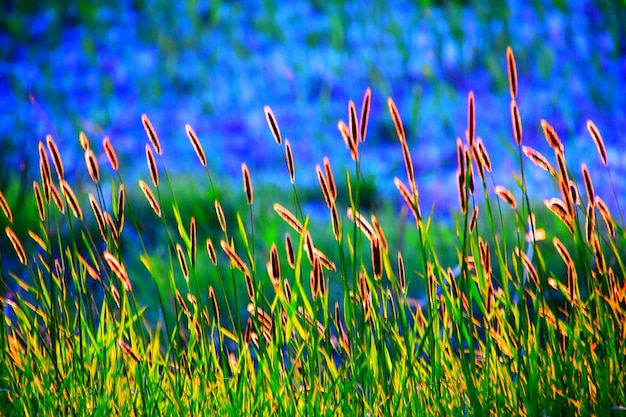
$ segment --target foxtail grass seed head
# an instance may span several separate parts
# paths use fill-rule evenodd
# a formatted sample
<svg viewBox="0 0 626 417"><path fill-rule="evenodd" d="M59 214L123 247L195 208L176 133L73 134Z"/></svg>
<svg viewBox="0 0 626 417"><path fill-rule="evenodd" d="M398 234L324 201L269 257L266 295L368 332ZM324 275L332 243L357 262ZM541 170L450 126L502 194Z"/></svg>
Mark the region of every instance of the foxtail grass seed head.
<svg viewBox="0 0 626 417"><path fill-rule="evenodd" d="M283 282L283 287L285 295L285 299L286 299L288 303L291 303L292 297L291 298L292 292L291 287L287 279L284 279Z"/></svg>
<svg viewBox="0 0 626 417"><path fill-rule="evenodd" d="M251 277L249 273L245 273L245 280L247 292L249 297L251 301L255 301L255 289L254 284Z"/></svg>
<svg viewBox="0 0 626 417"><path fill-rule="evenodd" d="M100 179L99 166L95 155L91 149L87 149L84 154L85 158L85 162L90 176L93 182L97 184Z"/></svg>
<svg viewBox="0 0 626 417"><path fill-rule="evenodd" d="M318 258L322 266L328 270L333 271L337 270L335 265L322 251L315 247L313 247L313 253L316 258Z"/></svg>
<svg viewBox="0 0 626 417"><path fill-rule="evenodd" d="M53 161L59 179L63 179L65 174L64 167L57 145L52 136L48 134L46 137L47 146Z"/></svg>
<svg viewBox="0 0 626 417"><path fill-rule="evenodd" d="M569 185L570 193L572 200L575 205L580 205L580 195L578 191L578 188L575 182L571 180L569 180Z"/></svg>
<svg viewBox="0 0 626 417"><path fill-rule="evenodd" d="M372 265L374 277L377 280L381 280L383 271L382 259L382 255L381 242L377 235L370 242L371 255L372 261Z"/></svg>
<svg viewBox="0 0 626 417"><path fill-rule="evenodd" d="M157 134L148 116L145 113L141 115L142 123L146 132L147 136L155 150L158 155L162 155L162 151L159 139Z"/></svg>
<svg viewBox="0 0 626 417"><path fill-rule="evenodd" d="M65 204L58 189L54 183L49 181L48 185L50 192L50 194L58 209L60 213L65 213Z"/></svg>
<svg viewBox="0 0 626 417"><path fill-rule="evenodd" d="M150 188L143 180L139 180L139 185L145 197L153 210L158 217L161 217L161 209L159 204L153 193Z"/></svg>
<svg viewBox="0 0 626 417"><path fill-rule="evenodd" d="M190 241L190 258L192 266L194 268L196 263L197 245L197 232L196 219L192 215L190 222L190 229L189 233Z"/></svg>
<svg viewBox="0 0 626 417"><path fill-rule="evenodd" d="M81 148L85 151L86 151L91 148L90 147L88 139L84 131L80 131L79 134L79 142L81 146Z"/></svg>
<svg viewBox="0 0 626 417"><path fill-rule="evenodd" d="M95 197L92 193L89 193L89 199L92 210L100 231L102 237L105 242L106 240L106 225L105 220L100 207Z"/></svg>
<svg viewBox="0 0 626 417"><path fill-rule="evenodd" d="M315 258L313 263L313 267L310 273L310 281L311 291L313 299L315 299L320 295L321 291L322 284L323 278L323 273L321 264L319 259Z"/></svg>
<svg viewBox="0 0 626 417"><path fill-rule="evenodd" d="M72 211L72 213L77 219L81 220L83 219L82 210L74 193L74 192L66 180L62 179L61 182L61 189L66 200Z"/></svg>
<svg viewBox="0 0 626 417"><path fill-rule="evenodd" d="M512 127L515 141L518 146L521 146L522 140L522 125L518 107L515 100L513 98L510 104L510 110L512 123Z"/></svg>
<svg viewBox="0 0 626 417"><path fill-rule="evenodd" d="M88 263L84 258L84 257L77 253L77 256L80 262L87 273L94 281L101 281L101 278L99 272L99 265L98 267L97 263L95 268Z"/></svg>
<svg viewBox="0 0 626 417"><path fill-rule="evenodd" d="M601 247L599 239L593 239L593 243L592 243L594 251L596 264L596 268L599 274L602 275L606 274L607 268L606 261Z"/></svg>
<svg viewBox="0 0 626 417"><path fill-rule="evenodd" d="M457 137L456 145L457 167L461 177L465 178L466 174L466 170L464 152L464 146L460 138Z"/></svg>
<svg viewBox="0 0 626 417"><path fill-rule="evenodd" d="M594 202L590 202L587 207L586 214L585 228L586 232L586 237L588 244L592 244L595 239L595 232L594 234L595 226L595 207L593 203Z"/></svg>
<svg viewBox="0 0 626 417"><path fill-rule="evenodd" d="M125 187L122 183L119 188L118 195L116 210L116 215L119 225L120 233L122 229L124 222L125 204L126 196Z"/></svg>
<svg viewBox="0 0 626 417"><path fill-rule="evenodd" d="M285 245L287 260L290 267L290 268L294 269L295 267L295 254L293 244L291 237L287 232L285 235Z"/></svg>
<svg viewBox="0 0 626 417"><path fill-rule="evenodd" d="M43 192L44 197L47 203L50 203L51 193L50 187L51 181L50 177L46 174L46 169L45 162L41 160L39 164L41 176Z"/></svg>
<svg viewBox="0 0 626 417"><path fill-rule="evenodd" d="M472 213L469 224L469 228L470 234L473 233L474 230L476 226L478 217L479 210L479 206L475 206Z"/></svg>
<svg viewBox="0 0 626 417"><path fill-rule="evenodd" d="M287 166L291 184L295 184L295 167L292 150L290 143L288 139L285 139L285 149L287 162Z"/></svg>
<svg viewBox="0 0 626 417"><path fill-rule="evenodd" d="M517 207L516 201L513 195L509 190L502 186L497 185L494 190L497 196L508 204L515 210Z"/></svg>
<svg viewBox="0 0 626 417"><path fill-rule="evenodd" d="M488 244L479 236L479 243L480 261L484 272L487 277L490 277L492 272L491 259L489 248Z"/></svg>
<svg viewBox="0 0 626 417"><path fill-rule="evenodd" d="M271 270L270 277L275 287L280 285L281 280L280 279L281 272L280 268L280 264L278 251L276 243L272 243L270 250L270 262Z"/></svg>
<svg viewBox="0 0 626 417"><path fill-rule="evenodd" d="M400 116L396 106L392 98L390 96L387 101L388 106L394 125L398 138L401 143L406 141L406 136L403 124Z"/></svg>
<svg viewBox="0 0 626 417"><path fill-rule="evenodd" d="M525 155L537 166L549 173L554 177L556 177L556 171L554 167L550 164L545 156L536 150L527 146L522 146L522 150Z"/></svg>
<svg viewBox="0 0 626 417"><path fill-rule="evenodd" d="M608 166L608 161L607 152L601 135L595 124L591 120L587 120L586 126L597 148L598 152L605 167Z"/></svg>
<svg viewBox="0 0 626 417"><path fill-rule="evenodd" d="M403 199L407 205L411 210L414 217L416 221L420 221L421 217L421 212L417 200L417 196L410 191L402 181L398 178L394 176L394 184L398 190Z"/></svg>
<svg viewBox="0 0 626 417"><path fill-rule="evenodd" d="M132 286L127 272L125 268L111 252L105 251L103 255L104 259L108 265L111 270L123 285L126 291L132 291Z"/></svg>
<svg viewBox="0 0 626 417"><path fill-rule="evenodd" d="M103 147L106 155L112 168L114 171L118 171L119 167L119 164L116 152L108 136L103 139Z"/></svg>
<svg viewBox="0 0 626 417"><path fill-rule="evenodd" d="M345 122L340 120L337 124L337 127L347 148L349 149L352 161L358 161L358 155L357 150L354 146L353 142L351 140L351 136L349 127L345 123Z"/></svg>
<svg viewBox="0 0 626 417"><path fill-rule="evenodd" d="M460 205L461 211L464 215L468 209L468 197L466 191L466 185L465 178L460 170L457 170L457 188Z"/></svg>
<svg viewBox="0 0 626 417"><path fill-rule="evenodd" d="M11 223L13 223L13 215L9 205L4 195L0 189L0 207L2 210L5 216L9 221Z"/></svg>
<svg viewBox="0 0 626 417"><path fill-rule="evenodd" d="M474 143L474 145L471 150L472 158L476 165L480 178L484 183L485 179L484 173L485 169L483 164L483 160L479 152L478 148L477 143L480 139L478 136L477 139Z"/></svg>
<svg viewBox="0 0 626 417"><path fill-rule="evenodd" d="M178 289L176 289L175 295L178 303L181 308L186 316L189 317L190 313L189 309L181 293L180 293Z"/></svg>
<svg viewBox="0 0 626 417"><path fill-rule="evenodd" d="M492 170L492 166L490 158L481 138L479 137L477 140L478 155L484 168L487 172L491 172Z"/></svg>
<svg viewBox="0 0 626 417"><path fill-rule="evenodd" d="M227 242L221 239L220 244L222 249L226 254L229 258L231 262L231 266L232 266L248 275L248 267L241 258L235 251L233 247Z"/></svg>
<svg viewBox="0 0 626 417"><path fill-rule="evenodd" d="M589 202L593 203L595 200L595 194L593 185L589 171L585 163L584 162L581 166L582 173L583 175L583 179L587 196Z"/></svg>
<svg viewBox="0 0 626 417"><path fill-rule="evenodd" d="M135 354L130 346L120 338L120 339L117 340L119 346L124 354L131 357L134 360L139 363L140 361L139 357Z"/></svg>
<svg viewBox="0 0 626 417"><path fill-rule="evenodd" d="M5 226L5 232L8 238L11 243L20 263L24 265L28 265L28 259L26 253L22 244L20 240L13 230L12 230L10 226Z"/></svg>
<svg viewBox="0 0 626 417"><path fill-rule="evenodd" d="M282 139L280 131L274 115L270 107L266 105L264 107L264 111L267 122L276 142L279 146L282 145Z"/></svg>
<svg viewBox="0 0 626 417"><path fill-rule="evenodd" d="M119 240L120 228L116 227L117 226L114 220L111 215L107 212L104 212L103 215L105 220L109 227L113 241L117 247L117 245Z"/></svg>
<svg viewBox="0 0 626 417"><path fill-rule="evenodd" d="M510 46L506 48L507 67L507 71L508 75L509 85L510 94L512 99L516 99L518 90L517 75L516 65L514 55L511 47Z"/></svg>
<svg viewBox="0 0 626 417"><path fill-rule="evenodd" d="M39 217L42 222L45 221L46 217L46 213L44 205L43 199L39 185L36 181L33 181L33 188L37 206Z"/></svg>
<svg viewBox="0 0 626 417"><path fill-rule="evenodd" d="M574 230L572 218L566 208L565 203L561 200L557 198L553 198L549 200L544 200L544 203L548 209L554 213L558 217L559 217L568 228L571 233L574 233Z"/></svg>
<svg viewBox="0 0 626 417"><path fill-rule="evenodd" d="M403 295L406 295L406 281L405 268L402 253L398 250L397 258L399 286L400 290Z"/></svg>
<svg viewBox="0 0 626 417"><path fill-rule="evenodd" d="M207 166L207 160L206 155L202 146L195 132L189 124L186 124L185 127L186 133L202 166L205 167Z"/></svg>
<svg viewBox="0 0 626 417"><path fill-rule="evenodd" d="M358 151L358 144L360 143L359 132L359 126L357 118L356 108L354 103L351 99L349 102L349 127L351 147Z"/></svg>
<svg viewBox="0 0 626 417"><path fill-rule="evenodd" d="M339 216L336 204L335 205L334 201L330 209L333 234L337 242L341 242L342 238L341 228L341 224L339 218Z"/></svg>
<svg viewBox="0 0 626 417"><path fill-rule="evenodd" d="M159 178L157 166L151 146L147 143L145 146L146 159L150 174L153 183L156 188L159 184Z"/></svg>
<svg viewBox="0 0 626 417"><path fill-rule="evenodd" d="M614 239L616 235L615 230L615 226L613 222L612 217L608 208L606 204L599 196L595 196L595 204L604 220L606 226L608 231L609 235Z"/></svg>
<svg viewBox="0 0 626 417"><path fill-rule="evenodd" d="M331 197L330 187L325 177L320 165L316 165L316 171L321 190L326 204L329 209L331 208L334 203L332 196Z"/></svg>
<svg viewBox="0 0 626 417"><path fill-rule="evenodd" d="M371 241L377 235L374 229L367 219L361 215L358 211L354 210L349 206L347 209L347 215L348 219L355 223L364 234L367 238L367 239Z"/></svg>
<svg viewBox="0 0 626 417"><path fill-rule="evenodd" d="M465 162L466 170L467 181L466 183L469 191L473 196L475 188L473 170L473 166L471 158L470 151L468 147L464 147Z"/></svg>
<svg viewBox="0 0 626 417"><path fill-rule="evenodd" d="M363 98L361 110L360 125L360 141L365 142L368 123L370 107L371 99L371 89L367 88Z"/></svg>
<svg viewBox="0 0 626 417"><path fill-rule="evenodd" d="M542 119L541 122L541 126L546 140L550 147L556 151L558 149L563 149L563 146L555 130L547 121Z"/></svg>
<svg viewBox="0 0 626 417"><path fill-rule="evenodd" d="M273 206L274 211L288 224L297 232L301 234L303 230L303 227L300 221L296 217L293 213L279 203L275 203Z"/></svg>
<svg viewBox="0 0 626 417"><path fill-rule="evenodd" d="M208 295L208 296L212 303L216 322L218 325L220 322L220 313L218 304L216 296L214 291L213 286L209 286Z"/></svg>
<svg viewBox="0 0 626 417"><path fill-rule="evenodd" d="M415 180L414 170L411 155L406 141L401 143L405 168L409 185L412 190L416 189Z"/></svg>
<svg viewBox="0 0 626 417"><path fill-rule="evenodd" d="M375 233L381 241L381 245L384 252L387 253L388 249L388 245L386 237L384 232L375 214L370 215L371 223L375 231Z"/></svg>
<svg viewBox="0 0 626 417"><path fill-rule="evenodd" d="M111 285L110 290L111 295L118 308L120 307L120 296L116 286L115 285Z"/></svg>
<svg viewBox="0 0 626 417"><path fill-rule="evenodd" d="M182 272L184 277L187 282L189 281L189 272L187 263L184 252L180 244L176 242L176 248L177 256L180 266Z"/></svg>
<svg viewBox="0 0 626 417"><path fill-rule="evenodd" d="M207 251L209 258L214 266L217 266L217 258L213 242L210 238L207 238L206 243L206 244Z"/></svg>
<svg viewBox="0 0 626 417"><path fill-rule="evenodd" d="M472 147L475 139L476 126L475 111L475 103L474 94L471 90L468 95L468 143L470 148Z"/></svg>
<svg viewBox="0 0 626 417"><path fill-rule="evenodd" d="M529 257L527 256L525 252L521 251L518 247L515 247L515 251L516 255L520 258L528 274L530 279L534 284L538 288L540 284L539 281L539 277L537 272Z"/></svg>
<svg viewBox="0 0 626 417"><path fill-rule="evenodd" d="M314 245L313 242L312 237L309 231L307 230L304 235L304 250L306 254L310 264L313 265L315 261Z"/></svg>
<svg viewBox="0 0 626 417"><path fill-rule="evenodd" d="M254 199L253 189L250 174L248 167L246 163L242 163L241 168L243 180L243 184L244 190L248 204L252 206Z"/></svg>
<svg viewBox="0 0 626 417"><path fill-rule="evenodd" d="M324 156L323 160L324 168L329 187L330 195L334 201L337 197L337 188L336 184L330 163L328 156Z"/></svg>
<svg viewBox="0 0 626 417"><path fill-rule="evenodd" d="M218 222L223 233L226 233L227 228L226 219L221 205L219 201L220 200L215 200L214 204L216 213L216 216L218 220Z"/></svg>
<svg viewBox="0 0 626 417"><path fill-rule="evenodd" d="M40 158L40 169L42 184L47 184L51 182L51 170L46 150L44 144L40 140L38 147Z"/></svg>

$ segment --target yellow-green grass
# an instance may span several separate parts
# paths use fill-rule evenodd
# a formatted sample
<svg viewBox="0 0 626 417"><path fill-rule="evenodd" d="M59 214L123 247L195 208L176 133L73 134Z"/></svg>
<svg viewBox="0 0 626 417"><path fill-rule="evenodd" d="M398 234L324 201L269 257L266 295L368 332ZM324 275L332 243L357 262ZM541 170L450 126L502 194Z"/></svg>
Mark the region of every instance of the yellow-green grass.
<svg viewBox="0 0 626 417"><path fill-rule="evenodd" d="M338 141L343 138L354 165L336 168L331 161L319 161L320 189L293 188L289 170L298 170L297 154L291 157L272 109L265 107L270 134L285 157L284 188L257 184L242 161L243 184L234 185L213 177L199 139L188 125L186 129L205 179L192 180L170 176L162 159L158 135L146 115L141 118L146 131L146 173L139 183L126 182L108 141L101 147L80 135L87 166L84 179L66 182L53 137L40 144L41 178L36 178L38 195L11 187L2 193L4 234L0 253L2 288L0 407L3 415L202 415L223 414L266 415L474 415L493 414L550 415L624 412L626 367L624 233L622 214L609 217L601 197L619 207L618 194L601 195L578 175L579 167L569 166L560 140L548 122L542 121L549 164L545 187L556 200L532 201L527 189L526 172L538 169L525 150L515 100L517 89L513 53L506 51L512 107L503 111L513 122L511 139L520 155L516 181L491 176L485 150L475 136L474 94L468 94L468 121L458 142L457 188L445 191L458 195L460 208L451 221L440 222L419 205L419 186L399 110L390 98L388 105L405 163L405 177L384 179L398 189L397 200L383 201L361 172L360 148L365 147L370 95L369 89L359 109L351 101L346 121L339 123ZM606 169L592 174L611 176L598 130L589 123L590 141L595 141ZM96 167L92 153L106 153L111 164ZM16 206L17 195L29 196ZM517 183L515 190L500 186ZM290 236L292 255L285 244Z"/></svg>

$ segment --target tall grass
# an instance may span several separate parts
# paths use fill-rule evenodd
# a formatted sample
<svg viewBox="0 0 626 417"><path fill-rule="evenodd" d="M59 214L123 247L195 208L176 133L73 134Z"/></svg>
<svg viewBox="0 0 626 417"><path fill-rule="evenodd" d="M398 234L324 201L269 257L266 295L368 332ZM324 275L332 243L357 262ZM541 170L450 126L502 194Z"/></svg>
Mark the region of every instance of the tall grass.
<svg viewBox="0 0 626 417"><path fill-rule="evenodd" d="M83 134L79 137L92 186L77 193L65 177L62 157L51 135L38 145L41 177L33 183L35 201L26 207L15 207L0 193L0 206L7 220L0 253L2 289L0 408L3 415L132 415L231 414L258 415L439 415L496 414L547 415L626 412L626 323L623 213L616 218L595 188L588 168L568 166L564 145L548 121L540 122L555 162L524 144L517 102L517 74L511 49L506 54L511 100L512 137L520 153L515 189L505 187L510 181L492 178L492 164L484 142L477 136L475 94L468 94L468 123L457 143L457 190L460 209L455 219L452 242L442 250L435 244L441 231L420 209L418 183L400 111L390 97L387 102L405 164L406 178L393 178L404 214L390 216L362 204L364 192L361 152L366 142L371 92L366 90L359 113L351 100L347 119L337 125L354 163L339 175L327 157L315 168L328 214L327 227L316 226L296 186L297 160L270 107L264 109L270 131L285 159L284 181L293 184L292 195L273 200L274 195L255 192L252 171L242 162L243 204L234 209L212 174L200 139L189 124L184 127L206 177L202 184L211 191L198 195L196 215L188 215L175 196L181 195L163 162L159 136L148 116L141 117L147 135L146 158L150 179L131 184L125 182L111 141L106 137L102 145L111 169L99 166L98 151ZM541 167L545 172L543 206L530 196L527 172ZM16 211L37 211L38 225L23 231L12 214ZM587 125L606 169L610 166L599 130L590 120ZM395 247L397 233L413 233L412 246ZM345 176L345 197L339 200L338 186ZM402 219L408 215L415 230L406 230ZM612 198L619 208L619 195L614 190ZM273 224L277 230L264 232L265 225Z"/></svg>

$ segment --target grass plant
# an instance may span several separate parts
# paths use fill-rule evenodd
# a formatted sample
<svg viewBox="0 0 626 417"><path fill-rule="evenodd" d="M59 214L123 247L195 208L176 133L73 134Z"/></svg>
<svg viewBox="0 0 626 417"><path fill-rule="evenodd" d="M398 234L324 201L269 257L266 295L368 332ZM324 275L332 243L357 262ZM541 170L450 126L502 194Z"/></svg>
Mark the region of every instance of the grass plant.
<svg viewBox="0 0 626 417"><path fill-rule="evenodd" d="M1 244L0 409L3 415L377 415L582 415L626 412L626 300L623 217L609 211L620 204L618 192L602 198L587 167L568 166L565 147L548 121L540 121L551 157L525 146L517 102L517 76L513 52L508 48L506 64L510 84L512 133L519 163L513 188L509 179L493 179L488 151L477 133L475 96L468 93L468 123L457 142L457 190L460 210L444 227L420 208L417 178L400 111L390 97L387 102L405 163L406 177L390 179L398 190L398 202L372 203L361 169L372 95L368 88L359 110L351 100L346 120L337 126L354 164L339 172L326 157L316 168L326 219L308 211L304 194L297 186L297 157L270 107L264 109L270 133L285 160L284 181L293 186L289 192L274 192L263 185L255 189L253 172L243 160L241 190L223 187L209 167L202 143L190 125L184 126L204 176L197 192L186 190L167 171L158 134L147 115L141 117L147 136L145 157L149 174L136 184L125 181L111 141L105 137L100 151L81 133L80 140L91 185L77 188L66 177L61 155L51 135L39 143L40 177L33 184L34 196L18 208L0 193L4 230ZM586 125L604 166L610 167L599 130L590 120ZM529 191L528 171L545 170L540 199ZM100 155L106 155L109 167L100 166ZM18 220L29 217L27 229Z"/></svg>

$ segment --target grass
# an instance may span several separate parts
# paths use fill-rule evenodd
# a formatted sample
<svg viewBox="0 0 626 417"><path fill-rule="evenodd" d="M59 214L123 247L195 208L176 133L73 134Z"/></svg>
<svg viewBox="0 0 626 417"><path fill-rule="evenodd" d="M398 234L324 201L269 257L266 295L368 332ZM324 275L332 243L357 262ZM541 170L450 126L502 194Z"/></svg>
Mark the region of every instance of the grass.
<svg viewBox="0 0 626 417"><path fill-rule="evenodd" d="M354 163L339 173L329 160L320 161L317 172L325 217L307 209L309 198L297 186L297 155L293 155L269 106L265 110L269 130L285 160L284 182L294 186L286 193L264 186L255 189L253 174L242 161L243 186L239 192L220 183L207 164L201 142L189 125L186 129L203 171L195 190L169 174L162 160L158 135L147 116L141 118L147 134L146 159L150 174L138 184L127 183L109 141L103 146L110 166L100 166L93 145L81 134L88 176L75 191L64 176L63 163L52 137L39 144L40 172L32 197L18 207L10 203L14 188L2 194L5 230L0 253L2 288L0 390L2 415L178 415L182 414L305 415L475 415L496 414L544 415L625 413L626 325L624 246L625 231L621 212L613 217L584 166L582 181L576 181L578 168L568 166L563 145L548 121L541 124L555 163L524 146L516 101L517 90L514 54L507 52L513 138L520 155L515 190L492 177L487 149L476 135L474 93L469 93L465 140L457 139L457 190L460 210L448 225L435 222L419 204L418 184L401 116L392 99L387 102L405 162L406 178L392 178L402 202L377 201L361 172L360 148L368 145L369 89L359 109L350 101L347 121L337 125ZM545 204L538 204L528 192L528 170L545 169ZM607 171L596 174L612 176L598 129L587 123ZM617 192L605 197L619 207Z"/></svg>

